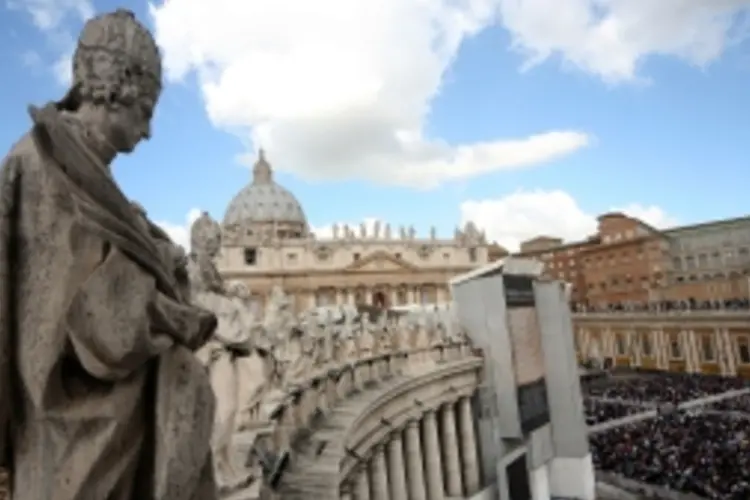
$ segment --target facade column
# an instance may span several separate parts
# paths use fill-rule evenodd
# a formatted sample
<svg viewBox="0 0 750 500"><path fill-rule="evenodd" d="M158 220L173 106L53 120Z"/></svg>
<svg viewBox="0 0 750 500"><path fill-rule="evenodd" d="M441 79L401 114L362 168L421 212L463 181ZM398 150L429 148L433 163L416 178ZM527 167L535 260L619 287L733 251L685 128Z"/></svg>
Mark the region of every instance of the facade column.
<svg viewBox="0 0 750 500"><path fill-rule="evenodd" d="M453 404L446 404L441 409L441 435L442 455L444 463L446 495L451 497L462 496L463 492L463 487L461 465L457 436L456 421Z"/></svg>
<svg viewBox="0 0 750 500"><path fill-rule="evenodd" d="M458 403L459 434L460 438L461 454L463 469L463 478L467 496L472 495L479 491L480 483L477 448L472 410L470 397L466 396L461 398Z"/></svg>
<svg viewBox="0 0 750 500"><path fill-rule="evenodd" d="M389 500L388 481L388 476L384 448L382 444L375 445L373 456L370 463L370 478L371 496L372 500Z"/></svg>
<svg viewBox="0 0 750 500"><path fill-rule="evenodd" d="M396 431L392 435L388 444L388 481L390 485L390 500L409 500L408 498L403 451L403 445L400 431Z"/></svg>
<svg viewBox="0 0 750 500"><path fill-rule="evenodd" d="M427 496L425 488L425 484L419 425L418 420L410 420L407 424L405 435L405 447L407 475L406 473L409 496L409 500L427 500Z"/></svg>
<svg viewBox="0 0 750 500"><path fill-rule="evenodd" d="M443 500L444 496L444 491L442 473L441 453L437 425L435 410L429 410L424 414L423 421L423 433L424 455L425 468L427 487L427 495L430 500Z"/></svg>
<svg viewBox="0 0 750 500"><path fill-rule="evenodd" d="M354 500L370 500L370 491L368 475L368 471L366 467L362 466L356 474L354 489L354 494L353 496Z"/></svg>

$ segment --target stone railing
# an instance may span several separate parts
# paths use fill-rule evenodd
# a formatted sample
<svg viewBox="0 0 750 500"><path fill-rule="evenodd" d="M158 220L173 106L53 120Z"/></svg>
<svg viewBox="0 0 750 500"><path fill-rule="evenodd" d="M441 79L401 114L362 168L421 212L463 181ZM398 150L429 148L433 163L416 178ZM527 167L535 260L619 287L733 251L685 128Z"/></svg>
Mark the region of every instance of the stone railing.
<svg viewBox="0 0 750 500"><path fill-rule="evenodd" d="M337 404L351 395L361 392L399 375L418 375L435 369L437 365L481 354L467 343L463 341L433 345L426 347L381 353L341 363L340 365L321 369L304 381L268 397L265 401L257 403L250 413L258 418L251 426L256 434L253 450L257 465L262 471L267 485L274 488L289 460L294 461L294 444L310 434L316 423L323 421L327 415Z"/></svg>
<svg viewBox="0 0 750 500"><path fill-rule="evenodd" d="M639 319L651 317L654 318L726 318L742 318L746 317L750 318L750 310L734 310L728 309L708 310L659 310L623 311L615 311L577 312L573 313L573 319L604 319L635 318Z"/></svg>

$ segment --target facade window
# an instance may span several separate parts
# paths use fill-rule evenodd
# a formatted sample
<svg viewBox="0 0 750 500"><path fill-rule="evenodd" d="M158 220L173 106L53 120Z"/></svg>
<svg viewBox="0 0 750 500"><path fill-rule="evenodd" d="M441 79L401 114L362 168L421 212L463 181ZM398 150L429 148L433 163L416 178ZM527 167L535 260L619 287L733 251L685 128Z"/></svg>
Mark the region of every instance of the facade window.
<svg viewBox="0 0 750 500"><path fill-rule="evenodd" d="M642 343L642 352L644 356L652 356L653 354L651 341L650 336L649 334L644 334L641 339Z"/></svg>
<svg viewBox="0 0 750 500"><path fill-rule="evenodd" d="M737 347L737 352L740 358L740 362L744 365L750 364L750 346L747 342L747 339L743 339Z"/></svg>
<svg viewBox="0 0 750 500"><path fill-rule="evenodd" d="M291 263L296 263L298 259L298 255L295 253L291 253L287 254L287 260Z"/></svg>
<svg viewBox="0 0 750 500"><path fill-rule="evenodd" d="M360 258L361 257L359 253L354 253L353 255L353 259L354 261L358 261Z"/></svg>
<svg viewBox="0 0 750 500"><path fill-rule="evenodd" d="M257 264L257 259L258 253L256 248L244 248L244 261L246 265L253 266Z"/></svg>
<svg viewBox="0 0 750 500"><path fill-rule="evenodd" d="M402 258L402 254L400 253L395 253L395 255L394 255L396 259L400 259Z"/></svg>
<svg viewBox="0 0 750 500"><path fill-rule="evenodd" d="M679 340L675 338L672 338L670 344L670 354L672 359L681 359L682 357L681 346Z"/></svg>
<svg viewBox="0 0 750 500"><path fill-rule="evenodd" d="M618 335L616 341L617 339L617 349L618 355L622 356L626 355L626 345L624 337L622 335Z"/></svg>
<svg viewBox="0 0 750 500"><path fill-rule="evenodd" d="M715 361L715 355L713 341L712 337L708 336L703 336L702 338L701 345L703 360L707 362Z"/></svg>
<svg viewBox="0 0 750 500"><path fill-rule="evenodd" d="M469 248L468 250L470 263L471 262L474 263L477 261L477 252L476 248Z"/></svg>
<svg viewBox="0 0 750 500"><path fill-rule="evenodd" d="M750 346L746 337L742 339L739 339L738 344L738 352L739 362L742 364L750 364Z"/></svg>

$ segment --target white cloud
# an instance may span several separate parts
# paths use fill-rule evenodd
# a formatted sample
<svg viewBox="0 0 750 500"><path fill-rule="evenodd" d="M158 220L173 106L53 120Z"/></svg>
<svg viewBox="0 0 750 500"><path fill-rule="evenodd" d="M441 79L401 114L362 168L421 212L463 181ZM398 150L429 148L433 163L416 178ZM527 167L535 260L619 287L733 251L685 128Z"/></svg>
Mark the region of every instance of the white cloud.
<svg viewBox="0 0 750 500"><path fill-rule="evenodd" d="M519 191L499 199L481 200L472 200L462 203L460 208L462 223L473 221L482 229L486 231L488 239L496 241L511 251L518 251L520 242L541 235L560 237L568 241L581 239L595 233L597 225L596 218L599 214L591 214L584 211L570 194L560 190L548 191L536 190L534 191ZM668 227L677 224L676 220L667 214L659 207L633 204L620 208L614 207L610 210L623 212L658 228Z"/></svg>
<svg viewBox="0 0 750 500"><path fill-rule="evenodd" d="M73 52L71 51L62 53L52 66L53 74L57 82L64 86L70 85L72 81L72 64Z"/></svg>
<svg viewBox="0 0 750 500"><path fill-rule="evenodd" d="M179 81L194 72L198 76L208 115L215 126L238 133L265 148L277 168L316 178L360 178L382 183L428 188L448 180L472 177L494 170L520 168L569 154L589 144L588 134L572 130L550 130L528 137L453 145L425 135L424 127L432 100L440 91L441 82L462 41L497 21L497 0L318 0L310 3L293 0L216 0L167 0L151 8L169 79Z"/></svg>
<svg viewBox="0 0 750 500"><path fill-rule="evenodd" d="M17 10L23 10L29 14L35 27L44 32L51 32L59 29L67 17L72 15L82 20L92 17L94 13L94 8L91 0L7 0L8 7Z"/></svg>
<svg viewBox="0 0 750 500"><path fill-rule="evenodd" d="M174 242L182 246L186 251L190 251L190 226L199 218L202 211L197 208L192 208L187 214L183 223L181 224L177 224L165 221L155 221L155 223L163 229L170 237Z"/></svg>
<svg viewBox="0 0 750 500"><path fill-rule="evenodd" d="M513 46L527 57L527 67L544 62L551 57L558 56L567 64L599 76L610 82L638 80L638 65L651 55L675 56L697 66L703 66L717 59L730 44L747 35L748 24L741 14L750 12L750 0L498 0L501 10L502 21L513 37Z"/></svg>
<svg viewBox="0 0 750 500"><path fill-rule="evenodd" d="M67 22L73 19L79 22L87 20L94 15L95 11L93 4L90 0L7 0L8 7L15 10L22 11L29 15L34 26L44 35L47 43L56 54L54 62L42 61L37 52L37 65L45 67L60 85L69 86L72 76L72 56L74 45L74 40ZM24 62L29 62L25 57ZM26 54L32 54L28 50Z"/></svg>

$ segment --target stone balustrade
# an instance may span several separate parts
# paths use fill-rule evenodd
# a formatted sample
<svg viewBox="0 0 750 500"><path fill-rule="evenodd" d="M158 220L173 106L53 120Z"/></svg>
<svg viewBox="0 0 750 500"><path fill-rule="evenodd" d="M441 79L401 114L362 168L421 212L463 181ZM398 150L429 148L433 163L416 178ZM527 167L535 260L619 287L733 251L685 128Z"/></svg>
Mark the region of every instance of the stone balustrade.
<svg viewBox="0 0 750 500"><path fill-rule="evenodd" d="M266 485L273 488L279 480L285 467L297 461L297 443L310 436L318 423L324 422L335 409L352 396L386 384L395 379L415 379L422 375L437 373L436 367L471 358L477 360L476 373L481 365L481 353L474 349L465 341L450 341L429 346L364 355L362 358L328 364L311 373L309 377L297 384L271 394L262 401L257 402L249 411L253 419L248 429L255 433L254 452L257 467L264 472Z"/></svg>

